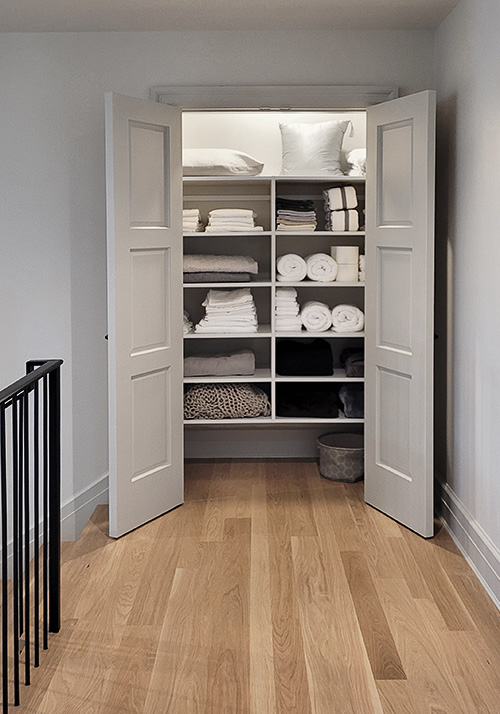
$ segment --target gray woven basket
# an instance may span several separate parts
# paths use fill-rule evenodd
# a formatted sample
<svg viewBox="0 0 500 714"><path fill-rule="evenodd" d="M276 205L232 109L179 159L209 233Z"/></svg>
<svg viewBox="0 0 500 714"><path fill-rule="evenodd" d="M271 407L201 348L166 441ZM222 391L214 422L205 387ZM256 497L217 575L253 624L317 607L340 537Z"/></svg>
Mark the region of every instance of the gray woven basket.
<svg viewBox="0 0 500 714"><path fill-rule="evenodd" d="M333 481L352 482L360 480L364 474L364 438L362 434L346 433L330 433L318 437L317 442L319 450L319 472L325 478Z"/></svg>

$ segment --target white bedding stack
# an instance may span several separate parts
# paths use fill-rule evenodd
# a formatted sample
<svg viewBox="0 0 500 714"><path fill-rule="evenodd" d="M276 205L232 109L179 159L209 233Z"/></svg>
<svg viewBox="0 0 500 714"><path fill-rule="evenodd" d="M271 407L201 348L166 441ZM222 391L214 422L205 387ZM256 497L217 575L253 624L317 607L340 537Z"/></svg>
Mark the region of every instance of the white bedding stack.
<svg viewBox="0 0 500 714"><path fill-rule="evenodd" d="M200 210L196 208L191 209L183 209L183 232L186 233L195 232L199 232L203 231L203 227Z"/></svg>
<svg viewBox="0 0 500 714"><path fill-rule="evenodd" d="M337 282L358 282L359 262L359 250L358 246L331 246L331 255L338 264L337 278Z"/></svg>
<svg viewBox="0 0 500 714"><path fill-rule="evenodd" d="M256 309L252 293L249 288L223 290L211 289L207 294L206 298L202 304L205 308L205 316L195 327L195 333L249 333L257 332L258 326Z"/></svg>
<svg viewBox="0 0 500 714"><path fill-rule="evenodd" d="M360 282L365 282L366 277L365 276L365 255L360 255L359 258L359 270L358 277Z"/></svg>
<svg viewBox="0 0 500 714"><path fill-rule="evenodd" d="M207 232L250 232L263 231L263 226L255 226L255 219L256 215L251 209L225 208L220 209L213 209L208 214L208 224L205 230Z"/></svg>
<svg viewBox="0 0 500 714"><path fill-rule="evenodd" d="M302 322L300 314L300 307L297 301L297 290L292 287L277 287L275 295L275 325L277 331L298 331L302 329Z"/></svg>

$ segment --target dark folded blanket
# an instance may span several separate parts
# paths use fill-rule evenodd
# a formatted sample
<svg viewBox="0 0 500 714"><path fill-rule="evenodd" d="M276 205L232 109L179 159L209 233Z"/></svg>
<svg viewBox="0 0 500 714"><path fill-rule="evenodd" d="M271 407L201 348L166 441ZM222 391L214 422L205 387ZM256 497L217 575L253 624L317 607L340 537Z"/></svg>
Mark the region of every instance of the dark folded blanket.
<svg viewBox="0 0 500 714"><path fill-rule="evenodd" d="M343 384L339 390L338 395L343 406L343 410L346 418L364 418L364 384L356 383L351 384Z"/></svg>
<svg viewBox="0 0 500 714"><path fill-rule="evenodd" d="M249 282L251 278L250 274L246 272L204 272L188 273L184 272L183 277L184 283L222 282Z"/></svg>
<svg viewBox="0 0 500 714"><path fill-rule="evenodd" d="M338 406L337 386L329 384L317 384L311 383L305 384L296 383L292 384L278 384L276 392L276 415L283 417L316 418L337 418L339 413Z"/></svg>
<svg viewBox="0 0 500 714"><path fill-rule="evenodd" d="M303 341L283 339L278 341L276 347L276 372L281 375L286 376L329 376L334 373L332 352L329 342L321 338L317 338L310 343Z"/></svg>
<svg viewBox="0 0 500 714"><path fill-rule="evenodd" d="M356 348L346 348L340 355L340 359L341 365L346 369L346 377L364 377L364 352Z"/></svg>

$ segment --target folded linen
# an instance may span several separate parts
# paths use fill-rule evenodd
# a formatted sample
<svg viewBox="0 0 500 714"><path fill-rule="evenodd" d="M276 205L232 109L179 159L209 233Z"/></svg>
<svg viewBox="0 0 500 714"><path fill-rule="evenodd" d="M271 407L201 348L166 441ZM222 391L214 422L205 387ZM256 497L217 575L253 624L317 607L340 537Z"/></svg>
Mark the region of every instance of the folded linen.
<svg viewBox="0 0 500 714"><path fill-rule="evenodd" d="M252 350L245 349L233 353L197 356L191 356L184 358L184 376L220 376L243 375L253 375L255 372L255 356Z"/></svg>
<svg viewBox="0 0 500 714"><path fill-rule="evenodd" d="M247 323L236 324L213 325L208 323L203 318L195 327L195 333L218 334L230 334L240 333L244 334L257 332L258 329L256 325L252 325Z"/></svg>
<svg viewBox="0 0 500 714"><path fill-rule="evenodd" d="M334 372L332 351L328 340L318 338L311 341L307 340L280 339L276 343L276 373L285 376L331 376Z"/></svg>
<svg viewBox="0 0 500 714"><path fill-rule="evenodd" d="M252 279L250 273L240 272L201 272L189 273L184 272L183 277L184 283L194 283L217 282L248 282Z"/></svg>
<svg viewBox="0 0 500 714"><path fill-rule="evenodd" d="M343 210L356 208L358 205L357 193L355 187L349 185L332 188L323 192L326 210Z"/></svg>
<svg viewBox="0 0 500 714"><path fill-rule="evenodd" d="M350 384L343 384L340 388L338 394L339 397L343 406L343 410L346 418L364 418L364 385L359 383L352 383Z"/></svg>
<svg viewBox="0 0 500 714"><path fill-rule="evenodd" d="M359 256L359 269L363 271L365 270L366 262L366 256L363 254Z"/></svg>
<svg viewBox="0 0 500 714"><path fill-rule="evenodd" d="M204 306L215 306L228 305L230 306L246 304L253 304L253 297L250 288L241 288L239 289L232 289L224 290L212 289L208 291L205 301L201 304Z"/></svg>
<svg viewBox="0 0 500 714"><path fill-rule="evenodd" d="M339 264L338 266L337 279L336 277L337 282L358 282L358 268L357 264Z"/></svg>
<svg viewBox="0 0 500 714"><path fill-rule="evenodd" d="M314 281L329 282L334 281L337 275L338 268L338 264L333 258L325 253L317 253L306 256L307 276L308 278Z"/></svg>
<svg viewBox="0 0 500 714"><path fill-rule="evenodd" d="M351 210L328 211L326 214L326 230L338 232L351 231L355 231L359 230L359 213L355 210L351 209Z"/></svg>
<svg viewBox="0 0 500 714"><path fill-rule="evenodd" d="M223 255L185 254L183 258L183 271L188 273L205 272L247 272L253 274L258 274L258 263L251 256L237 255Z"/></svg>
<svg viewBox="0 0 500 714"><path fill-rule="evenodd" d="M339 304L332 309L332 331L346 333L362 331L364 326L364 313L357 307L353 305L343 304Z"/></svg>
<svg viewBox="0 0 500 714"><path fill-rule="evenodd" d="M192 323L188 312L184 310L183 315L183 334L188 334L194 330L193 323Z"/></svg>
<svg viewBox="0 0 500 714"><path fill-rule="evenodd" d="M303 325L307 331L322 332L330 329L332 322L332 313L330 308L324 303L316 301L308 301L302 306L301 313L301 319Z"/></svg>
<svg viewBox="0 0 500 714"><path fill-rule="evenodd" d="M207 225L204 232L212 233L216 233L249 232L261 232L265 229L261 226L247 226L243 224L237 223L230 223L226 224Z"/></svg>
<svg viewBox="0 0 500 714"><path fill-rule="evenodd" d="M359 255L359 246L340 246L336 245L331 247L330 252L331 256L335 259L338 264L354 264L358 267Z"/></svg>
<svg viewBox="0 0 500 714"><path fill-rule="evenodd" d="M302 321L300 315L296 317L275 317L275 326L277 331L284 332L296 332L302 330Z"/></svg>
<svg viewBox="0 0 500 714"><path fill-rule="evenodd" d="M306 261L299 255L290 253L277 258L276 265L278 276L278 280L301 281L307 276L307 268Z"/></svg>
<svg viewBox="0 0 500 714"><path fill-rule="evenodd" d="M277 231L281 231L308 232L316 230L317 223L306 223L299 225L291 225L277 224Z"/></svg>
<svg viewBox="0 0 500 714"><path fill-rule="evenodd" d="M356 348L345 348L340 355L340 363L345 369L346 377L364 377L364 351Z"/></svg>
<svg viewBox="0 0 500 714"><path fill-rule="evenodd" d="M284 298L293 299L297 298L298 293L295 287L278 287L275 294L277 299L282 299Z"/></svg>

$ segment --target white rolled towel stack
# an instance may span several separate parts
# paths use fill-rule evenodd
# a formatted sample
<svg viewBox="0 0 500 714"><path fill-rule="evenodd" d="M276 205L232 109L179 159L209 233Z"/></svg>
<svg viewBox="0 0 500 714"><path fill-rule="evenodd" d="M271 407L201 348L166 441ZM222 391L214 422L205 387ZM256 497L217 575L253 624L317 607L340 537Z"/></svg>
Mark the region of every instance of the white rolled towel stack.
<svg viewBox="0 0 500 714"><path fill-rule="evenodd" d="M338 264L337 281L340 282L358 282L359 262L359 250L358 246L331 246L331 254Z"/></svg>
<svg viewBox="0 0 500 714"><path fill-rule="evenodd" d="M365 266L366 260L365 255L360 255L359 258L359 269L358 278L360 282L365 282L366 278L365 271Z"/></svg>
<svg viewBox="0 0 500 714"><path fill-rule="evenodd" d="M307 276L307 268L306 261L300 255L294 254L287 254L277 258L276 264L277 274L277 280L281 282L290 282L301 281Z"/></svg>
<svg viewBox="0 0 500 714"><path fill-rule="evenodd" d="M338 268L337 262L329 255L325 253L316 253L306 257L307 276L310 280L324 282L331 282L335 280L337 276Z"/></svg>
<svg viewBox="0 0 500 714"><path fill-rule="evenodd" d="M301 310L301 317L302 323L307 331L322 332L329 330L332 324L332 312L328 305L324 303L316 301L308 301L303 306Z"/></svg>
<svg viewBox="0 0 500 714"><path fill-rule="evenodd" d="M300 314L300 307L297 301L297 290L292 287L277 287L275 295L275 325L277 331L298 331L302 329L302 322Z"/></svg>
<svg viewBox="0 0 500 714"><path fill-rule="evenodd" d="M357 306L346 304L339 304L332 309L332 330L338 333L350 333L363 331L364 326L364 313Z"/></svg>
<svg viewBox="0 0 500 714"><path fill-rule="evenodd" d="M203 231L203 227L200 210L196 208L191 209L183 209L183 232L186 233L195 232L199 232Z"/></svg>

